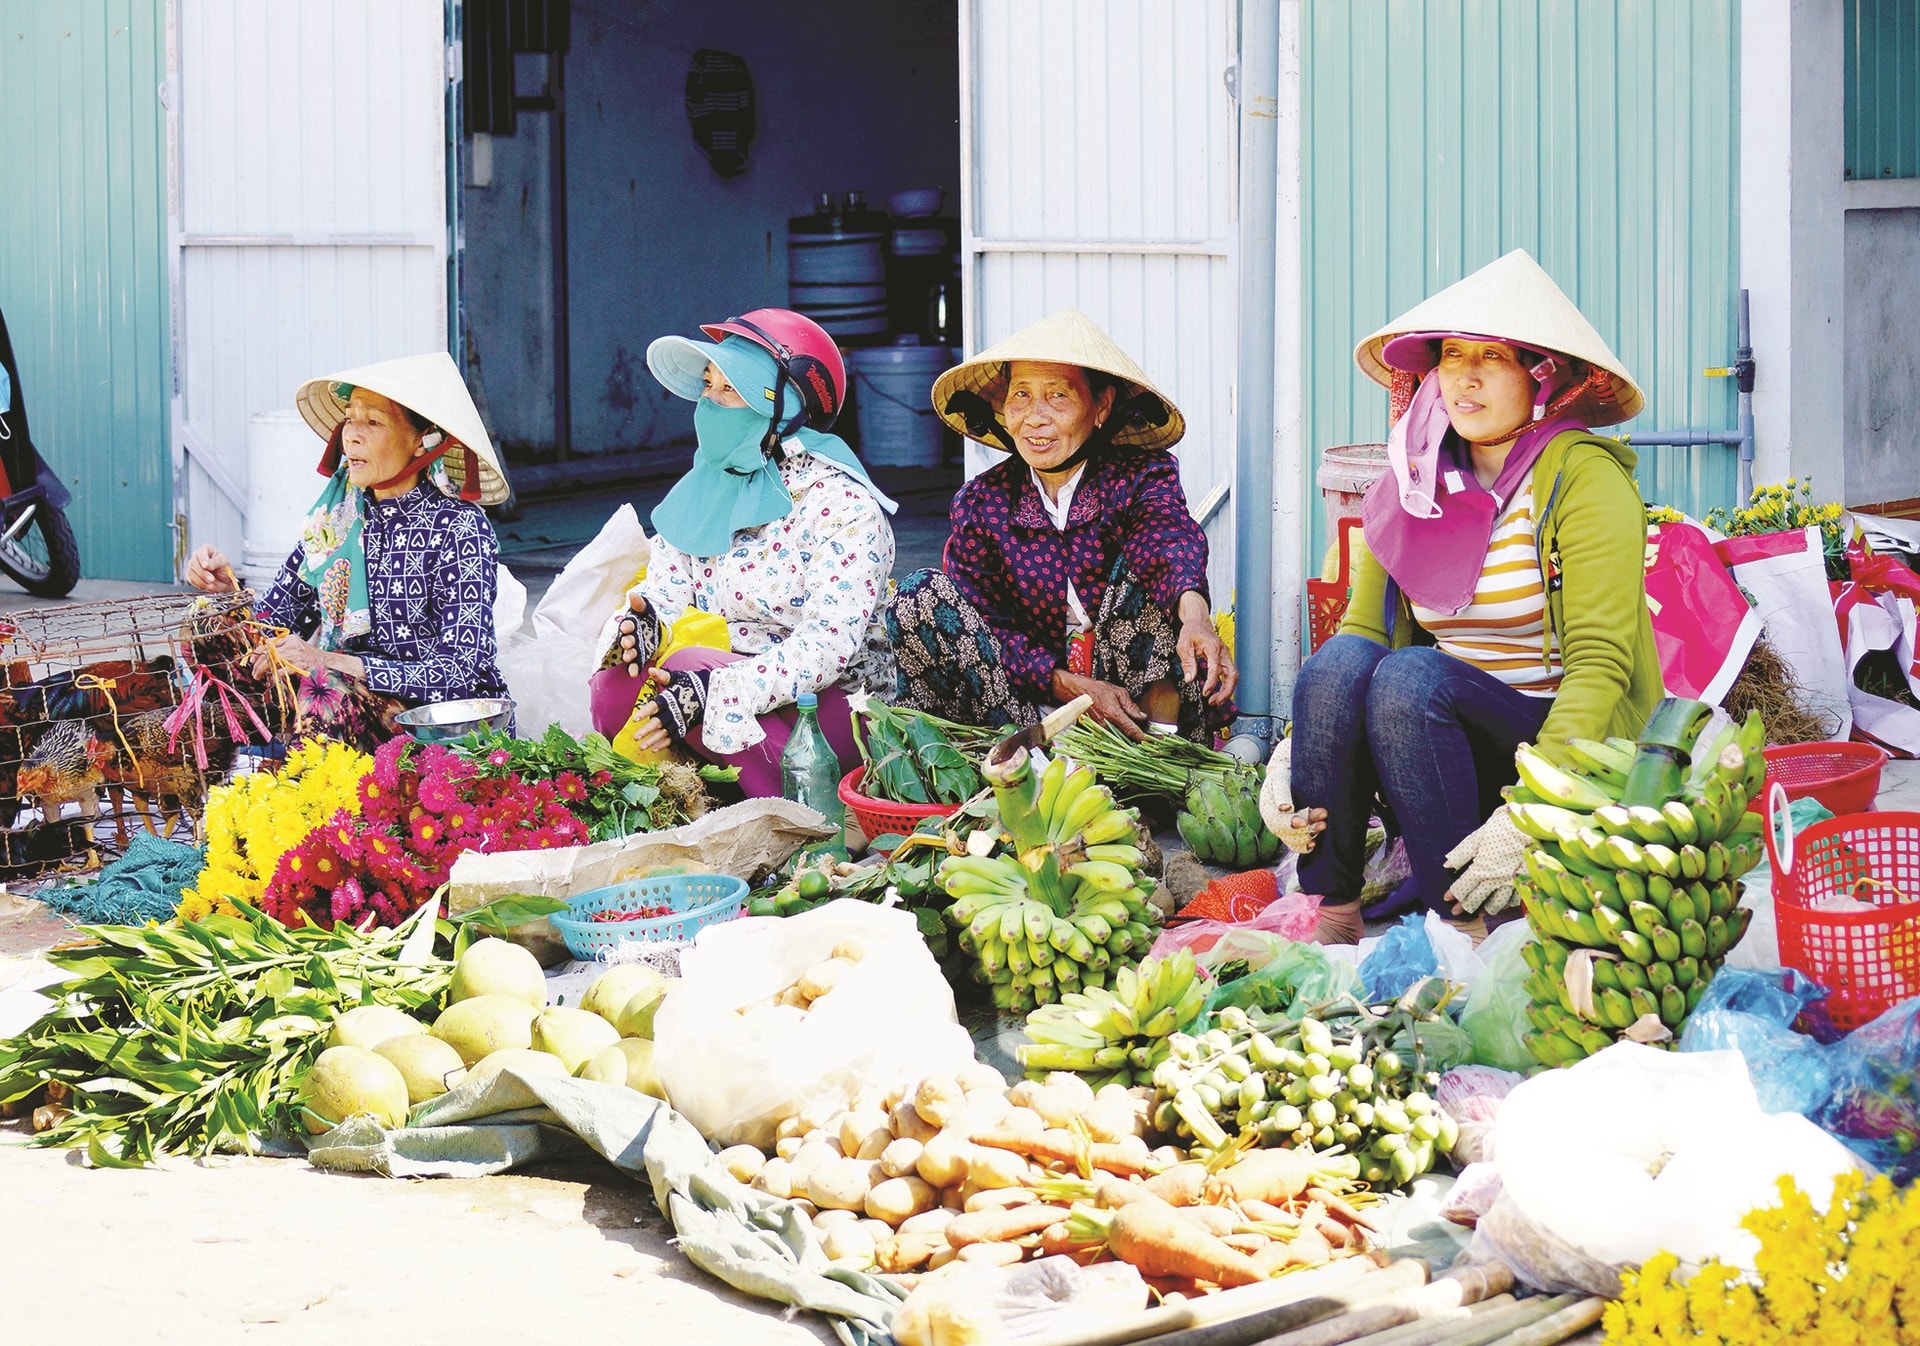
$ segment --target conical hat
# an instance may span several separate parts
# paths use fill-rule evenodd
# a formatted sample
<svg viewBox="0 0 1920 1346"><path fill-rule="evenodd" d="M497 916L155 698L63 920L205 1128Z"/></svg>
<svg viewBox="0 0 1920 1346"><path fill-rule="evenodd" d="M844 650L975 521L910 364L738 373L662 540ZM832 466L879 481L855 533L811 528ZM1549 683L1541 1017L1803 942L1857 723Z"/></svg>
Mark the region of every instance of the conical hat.
<svg viewBox="0 0 1920 1346"><path fill-rule="evenodd" d="M1570 356L1612 376L1600 382L1610 385L1577 400L1567 409L1593 426L1630 420L1643 410L1646 397L1599 334L1551 278L1525 250L1517 248L1410 309L1363 340L1354 351L1361 371L1383 386L1392 386L1393 371L1383 358L1384 347L1396 337L1427 332L1474 335Z"/></svg>
<svg viewBox="0 0 1920 1346"><path fill-rule="evenodd" d="M1177 407L1153 385L1138 365L1087 315L1070 307L1013 334L939 376L933 387L932 400L937 415L958 433L1004 450L1007 446L993 441L987 425L998 424L1005 433L1000 408L1006 394L1008 362L1022 360L1073 364L1111 376L1123 385L1116 403L1113 444L1168 450L1184 436L1186 422Z"/></svg>
<svg viewBox="0 0 1920 1346"><path fill-rule="evenodd" d="M481 505L501 504L509 497L509 487L490 438L471 395L451 357L443 351L382 362L306 381L296 393L296 404L305 421L326 441L344 418L352 388L361 387L384 396L434 423L453 441L473 450L479 464ZM456 486L464 486L466 454L450 451L442 460Z"/></svg>

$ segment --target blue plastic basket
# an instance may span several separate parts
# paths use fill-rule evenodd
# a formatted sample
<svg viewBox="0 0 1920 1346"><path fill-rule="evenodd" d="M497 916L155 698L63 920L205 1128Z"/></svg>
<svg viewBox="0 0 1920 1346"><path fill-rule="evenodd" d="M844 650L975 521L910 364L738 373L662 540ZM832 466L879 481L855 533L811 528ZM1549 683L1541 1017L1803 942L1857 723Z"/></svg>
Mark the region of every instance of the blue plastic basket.
<svg viewBox="0 0 1920 1346"><path fill-rule="evenodd" d="M744 907L749 886L744 879L718 874L683 874L635 880L591 890L572 899L564 913L555 913L549 918L576 959L597 959L613 948L628 942L688 941L704 926L737 916ZM611 910L627 910L665 904L671 908L670 915L599 923L590 919L596 913Z"/></svg>

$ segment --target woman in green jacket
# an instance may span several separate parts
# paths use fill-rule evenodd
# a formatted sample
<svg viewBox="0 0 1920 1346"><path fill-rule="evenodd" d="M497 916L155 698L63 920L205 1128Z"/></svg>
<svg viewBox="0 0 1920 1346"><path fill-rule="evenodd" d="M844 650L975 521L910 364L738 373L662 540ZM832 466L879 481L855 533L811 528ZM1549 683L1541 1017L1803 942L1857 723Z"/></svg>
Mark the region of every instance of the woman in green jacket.
<svg viewBox="0 0 1920 1346"><path fill-rule="evenodd" d="M1320 940L1339 943L1358 939L1365 833L1378 796L1406 844L1412 877L1365 914L1379 919L1425 906L1480 936L1486 917L1509 907L1523 846L1501 807L1500 789L1514 781L1513 751L1527 741L1556 757L1570 737L1637 736L1662 689L1643 583L1645 527L1631 449L1588 430L1638 415L1645 398L1593 328L1530 256L1516 250L1428 300L1359 344L1360 369L1393 391L1390 467L1366 496L1351 599L1339 632L1303 665L1294 691L1291 760L1294 826L1319 841L1301 858L1300 883L1322 897Z"/></svg>

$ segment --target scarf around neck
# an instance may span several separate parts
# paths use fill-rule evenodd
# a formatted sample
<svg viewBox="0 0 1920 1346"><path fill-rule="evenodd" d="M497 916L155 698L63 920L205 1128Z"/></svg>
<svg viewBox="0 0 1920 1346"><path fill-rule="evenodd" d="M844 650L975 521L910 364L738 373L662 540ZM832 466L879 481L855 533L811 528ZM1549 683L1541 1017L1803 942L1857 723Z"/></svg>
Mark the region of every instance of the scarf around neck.
<svg viewBox="0 0 1920 1346"><path fill-rule="evenodd" d="M698 443L692 466L654 509L651 518L656 533L685 554L698 557L724 555L731 549L735 534L787 517L794 504L777 465L761 447L770 419L749 408L726 408L703 396L696 404L695 426ZM802 427L790 440L814 456L825 460L863 486L889 514L898 507L872 481L851 448L837 436Z"/></svg>
<svg viewBox="0 0 1920 1346"><path fill-rule="evenodd" d="M1382 475L1367 492L1362 508L1362 527L1367 547L1413 603L1433 611L1454 615L1470 603L1478 584L1495 524L1553 438L1562 432L1584 428L1576 416L1552 414L1519 433L1491 490L1479 485L1472 469L1471 450L1452 432L1434 375L1424 378L1405 415L1393 426L1388 443L1389 472Z"/></svg>
<svg viewBox="0 0 1920 1346"><path fill-rule="evenodd" d="M320 624L313 641L322 650L339 651L348 641L372 630L363 536L367 493L351 486L344 461L331 477L307 516L301 535L301 577L314 588L319 598Z"/></svg>

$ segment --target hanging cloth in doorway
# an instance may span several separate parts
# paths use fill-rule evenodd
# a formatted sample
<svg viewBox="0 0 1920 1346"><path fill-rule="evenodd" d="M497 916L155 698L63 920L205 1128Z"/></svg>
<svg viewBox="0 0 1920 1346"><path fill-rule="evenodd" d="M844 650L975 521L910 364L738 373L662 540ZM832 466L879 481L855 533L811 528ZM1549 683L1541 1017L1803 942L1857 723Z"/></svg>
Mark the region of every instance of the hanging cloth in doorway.
<svg viewBox="0 0 1920 1346"><path fill-rule="evenodd" d="M739 177L748 167L748 150L756 129L753 83L743 56L704 47L694 52L685 83L685 106L696 144L723 178Z"/></svg>

